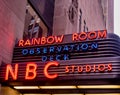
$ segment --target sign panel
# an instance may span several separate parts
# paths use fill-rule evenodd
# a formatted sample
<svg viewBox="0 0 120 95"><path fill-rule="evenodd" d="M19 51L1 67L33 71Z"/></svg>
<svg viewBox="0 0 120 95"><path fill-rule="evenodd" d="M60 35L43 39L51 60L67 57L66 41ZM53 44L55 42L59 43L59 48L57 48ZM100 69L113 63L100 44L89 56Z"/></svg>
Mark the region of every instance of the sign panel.
<svg viewBox="0 0 120 95"><path fill-rule="evenodd" d="M42 81L54 79L57 80L67 80L74 79L72 80L83 79L110 79L119 78L120 66L119 61L118 59L120 58L111 57L111 59L109 58L97 59L95 58L83 60L77 60L59 61L51 61L46 63L36 62L21 63L11 64L7 64L0 67L0 81L4 81L2 82L9 81L18 81L20 82L29 80L30 81Z"/></svg>
<svg viewBox="0 0 120 95"><path fill-rule="evenodd" d="M120 56L120 52L119 37L113 34L108 34L107 36L107 31L103 30L104 31L87 32L75 33L71 35L52 36L39 38L29 39L25 41L24 40L20 40L14 51L13 58L13 63L15 64L5 64L0 67L0 81L4 82L9 81L13 82L14 81L20 81L18 82L27 81L33 81L38 82L36 81L57 80L69 80L96 79L111 79L120 78L120 63L119 65L120 60L119 60L118 56Z"/></svg>
<svg viewBox="0 0 120 95"><path fill-rule="evenodd" d="M107 31L105 30L100 30L102 31L83 32L79 33L75 33L71 35L52 36L46 37L36 38L25 40L20 40L14 51L13 62L14 63L24 61L22 62L36 61L40 61L44 62L49 61L53 61L68 60L77 58L86 57L85 55L89 55L90 53L88 52L94 52L98 50L98 48L100 48L99 44L101 44L100 40L105 40L107 37Z"/></svg>

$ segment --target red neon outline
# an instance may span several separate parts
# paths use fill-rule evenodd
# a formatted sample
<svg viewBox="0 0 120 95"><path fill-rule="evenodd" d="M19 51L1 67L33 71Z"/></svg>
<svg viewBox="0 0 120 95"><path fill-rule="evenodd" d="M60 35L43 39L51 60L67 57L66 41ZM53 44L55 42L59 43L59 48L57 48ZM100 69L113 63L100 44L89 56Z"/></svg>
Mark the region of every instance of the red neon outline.
<svg viewBox="0 0 120 95"><path fill-rule="evenodd" d="M11 75L13 79L13 80L17 80L18 72L18 64L15 64L15 70L13 71L11 64L7 64L6 67L5 80L8 80L9 75L9 71Z"/></svg>
<svg viewBox="0 0 120 95"><path fill-rule="evenodd" d="M35 78L37 74L36 70L37 68L37 64L30 62L32 63L28 63L26 67L26 71L25 78L27 80L31 80ZM33 76L29 76L29 73L33 73ZM30 67L33 67L31 70Z"/></svg>
<svg viewBox="0 0 120 95"><path fill-rule="evenodd" d="M50 79L54 79L58 77L58 74L57 73L52 75L51 76L48 72L49 67L52 66L58 66L59 64L59 63L55 61L53 62L48 62L45 67L44 70L44 75L48 78Z"/></svg>

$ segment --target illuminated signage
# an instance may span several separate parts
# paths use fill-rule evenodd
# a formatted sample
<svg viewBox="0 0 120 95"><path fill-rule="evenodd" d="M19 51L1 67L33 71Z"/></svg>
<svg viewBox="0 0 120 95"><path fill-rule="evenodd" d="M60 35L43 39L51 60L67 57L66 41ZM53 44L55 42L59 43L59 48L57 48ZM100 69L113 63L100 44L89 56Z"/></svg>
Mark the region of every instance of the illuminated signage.
<svg viewBox="0 0 120 95"><path fill-rule="evenodd" d="M66 37L65 35L57 36L52 36L46 37L36 38L25 40L20 40L18 43L18 47L20 47L22 48L20 52L20 56L22 54L23 57L31 56L29 57L35 56L39 57L39 59L43 62L49 61L53 61L68 60L72 59L72 58L74 54L75 53L79 53L91 51L95 51L97 50L99 45L98 44L97 42L94 42L94 40L105 39L107 36L107 31L105 30L101 31L96 31L88 32L72 33L74 34L70 35L68 39ZM66 39L67 40L69 41L67 43ZM93 42L88 42L91 41Z"/></svg>
<svg viewBox="0 0 120 95"><path fill-rule="evenodd" d="M22 49L22 55L25 56L31 55L29 56L35 55L33 56L37 55L41 55L41 58L42 62L51 61L58 60L56 61L63 60L68 60L70 59L70 55L69 55L70 53L81 52L88 51L88 50L90 51L97 50L98 46L98 44L96 43L89 43L91 44L85 43L80 44L78 43L79 44L73 43L75 44L69 44L61 45L53 46L55 45L51 46L40 47L28 48Z"/></svg>
<svg viewBox="0 0 120 95"><path fill-rule="evenodd" d="M34 38L30 40L31 39L25 40L19 40L18 45L20 47L28 46L39 45L52 44L56 43L57 44L62 43L64 40L64 36L66 35L63 35L59 36L54 36L44 37L38 38ZM97 39L106 38L107 34L107 31L105 30L101 31L98 31L94 32L96 31L86 32L74 33L72 34L70 40L69 38L70 42L72 39L73 43L75 41L80 41L93 40Z"/></svg>
<svg viewBox="0 0 120 95"><path fill-rule="evenodd" d="M107 36L107 33L104 29L103 31L75 33L71 35L67 35L47 37L44 38L44 44L41 44L41 39L43 42L43 38L34 39L23 41L25 40L20 40L17 47L14 48L16 48L13 55L14 56L13 63L11 64L3 64L0 68L0 81L3 82L9 81L12 82L24 82L24 81L29 83L31 81L37 82L41 82L46 81L50 79L53 80L68 80L97 79L115 79L119 78L120 67L119 60L118 56L120 56L119 52L120 52L119 46L118 41L119 43L117 36L109 34Z"/></svg>
<svg viewBox="0 0 120 95"><path fill-rule="evenodd" d="M37 76L38 78L42 76L43 78L43 76L48 79L55 79L61 76L60 72L60 68L60 67L64 68L61 71L64 71L62 72L66 77L69 76L71 74L77 74L82 75L87 74L89 75L91 73L111 73L113 68L112 63L104 63L88 64L77 64L75 65L74 63L70 65L65 65L61 66L60 63L55 61L51 61L51 62L46 63L46 65L44 65L44 69L43 67L41 71L39 69L40 65L34 62L30 62L26 64L26 67L25 65L23 69L20 64L14 64L14 66L10 64L6 64L4 68L4 73L3 71L4 75L2 77L4 81L8 81L9 79L14 80L19 80L19 76L23 76L23 80L36 80ZM58 69L58 71L50 71L54 69L51 68ZM21 71L23 71L26 73L21 73ZM41 73L45 75L43 75L39 74ZM41 80L40 78L39 80Z"/></svg>
<svg viewBox="0 0 120 95"><path fill-rule="evenodd" d="M71 66L67 66L65 67L65 71L66 73L73 73L76 72L76 70L77 70L78 73L82 73L82 72L92 72L93 71L93 72L99 71L100 72L108 71L109 72L109 71L112 71L112 64L98 64L97 66L95 63L94 65L79 65L78 67L77 65L71 65ZM75 70L75 69L77 69Z"/></svg>

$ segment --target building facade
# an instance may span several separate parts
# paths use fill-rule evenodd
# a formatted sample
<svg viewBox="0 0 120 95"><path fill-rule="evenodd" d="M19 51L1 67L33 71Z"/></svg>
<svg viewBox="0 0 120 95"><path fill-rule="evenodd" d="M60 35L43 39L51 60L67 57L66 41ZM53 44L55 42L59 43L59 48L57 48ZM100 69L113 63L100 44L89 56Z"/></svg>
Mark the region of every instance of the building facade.
<svg viewBox="0 0 120 95"><path fill-rule="evenodd" d="M53 35L55 35L60 34L58 35L65 34L70 34L74 32L88 31L99 30L99 29L102 30L107 29L109 33L110 32L113 32L113 0L92 0L94 1L88 0L67 0L56 0L55 2L54 19L53 31Z"/></svg>
<svg viewBox="0 0 120 95"><path fill-rule="evenodd" d="M76 32L77 33L102 30L107 30L108 33L113 33L114 28L113 13L113 0L48 0L23 0L25 1L17 0L19 1L14 0L10 0L4 1L6 0L1 0L0 3L0 11L1 9L0 18L0 36L1 40L0 41L0 51L1 49L0 56L0 65L1 65L9 63L13 63L13 65L16 61L15 60L15 49L17 45L19 40L22 39L26 40L29 39L45 37L63 35L68 35L72 34ZM11 94L16 95L30 95L28 94L24 94L24 90L17 90L9 85L9 86L5 83L1 83L0 90L0 95L7 95ZM56 91L50 90L46 93L51 93ZM67 89L66 92L64 90L63 93L67 93ZM78 89L76 93L79 93ZM34 91L31 93L34 95ZM59 91L55 92L59 94ZM22 64L22 58L21 60L20 58L21 62ZM43 93L45 92L44 91L40 93ZM24 59L23 62L25 62Z"/></svg>
<svg viewBox="0 0 120 95"><path fill-rule="evenodd" d="M103 10L101 4L99 0L92 0L94 1L88 0L67 0L69 1L65 0L61 0L63 1L57 0L55 3L55 8L56 6L54 13L54 21L53 34L55 35L59 34L60 35L64 33L65 34L70 34L74 32L88 31L99 30L99 29L102 30L106 29L105 24L105 22L103 18L104 17L103 14Z"/></svg>

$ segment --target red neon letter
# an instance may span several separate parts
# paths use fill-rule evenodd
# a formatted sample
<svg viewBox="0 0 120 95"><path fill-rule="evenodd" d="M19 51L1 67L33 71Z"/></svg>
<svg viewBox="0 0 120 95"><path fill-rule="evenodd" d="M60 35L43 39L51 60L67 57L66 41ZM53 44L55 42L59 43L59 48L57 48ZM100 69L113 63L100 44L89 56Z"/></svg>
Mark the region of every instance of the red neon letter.
<svg viewBox="0 0 120 95"><path fill-rule="evenodd" d="M81 41L83 41L87 39L87 33L85 32L81 32L79 35L80 42Z"/></svg>
<svg viewBox="0 0 120 95"><path fill-rule="evenodd" d="M61 43L63 41L64 35L60 36L62 37L56 37L55 35L55 40L57 44L58 42Z"/></svg>
<svg viewBox="0 0 120 95"><path fill-rule="evenodd" d="M57 62L48 62L44 69L44 74L47 78L52 79L57 78L58 74L50 75L48 72L49 67L52 66L58 66L60 64Z"/></svg>
<svg viewBox="0 0 120 95"><path fill-rule="evenodd" d="M97 38L97 34L94 30L93 32L89 32L88 34L88 38L91 40L96 39Z"/></svg>
<svg viewBox="0 0 120 95"><path fill-rule="evenodd" d="M72 73L76 72L75 71L75 66L73 65L71 66L72 70Z"/></svg>
<svg viewBox="0 0 120 95"><path fill-rule="evenodd" d="M105 30L103 31L98 31L98 39L102 38L106 38L107 34L107 31Z"/></svg>
<svg viewBox="0 0 120 95"><path fill-rule="evenodd" d="M83 72L83 67L82 66L78 66L78 71L79 73Z"/></svg>
<svg viewBox="0 0 120 95"><path fill-rule="evenodd" d="M18 46L24 46L24 40L19 40L19 42Z"/></svg>
<svg viewBox="0 0 120 95"><path fill-rule="evenodd" d="M108 71L112 71L112 64L108 64Z"/></svg>
<svg viewBox="0 0 120 95"><path fill-rule="evenodd" d="M68 73L70 72L69 67L70 66L66 66L65 68L65 72Z"/></svg>
<svg viewBox="0 0 120 95"><path fill-rule="evenodd" d="M27 40L24 45L27 46L27 45L30 46L31 44L30 45L30 40Z"/></svg>
<svg viewBox="0 0 120 95"><path fill-rule="evenodd" d="M46 37L42 37L41 40L41 44L46 44Z"/></svg>
<svg viewBox="0 0 120 95"><path fill-rule="evenodd" d="M79 40L78 39L78 34L76 33L75 32L72 36L72 40L75 41Z"/></svg>
<svg viewBox="0 0 120 95"><path fill-rule="evenodd" d="M101 72L105 71L105 64L99 64L98 66L98 70Z"/></svg>
<svg viewBox="0 0 120 95"><path fill-rule="evenodd" d="M47 39L47 43L50 44L54 43L55 39L54 40L54 36L49 36Z"/></svg>
<svg viewBox="0 0 120 95"><path fill-rule="evenodd" d="M34 79L36 77L37 73L36 74L37 64L33 63L28 63L26 67L26 72L25 79L30 80ZM31 74L32 74L32 75L31 76Z"/></svg>
<svg viewBox="0 0 120 95"><path fill-rule="evenodd" d="M91 66L90 65L86 65L86 72L91 72Z"/></svg>
<svg viewBox="0 0 120 95"><path fill-rule="evenodd" d="M18 68L18 64L15 64L15 70L13 71L12 67L9 63L6 67L6 71L5 80L8 80L9 73L9 71L12 76L13 80L17 80Z"/></svg>
<svg viewBox="0 0 120 95"><path fill-rule="evenodd" d="M32 40L32 44L35 45L39 45L40 43L40 38L36 39L38 38L33 38Z"/></svg>

